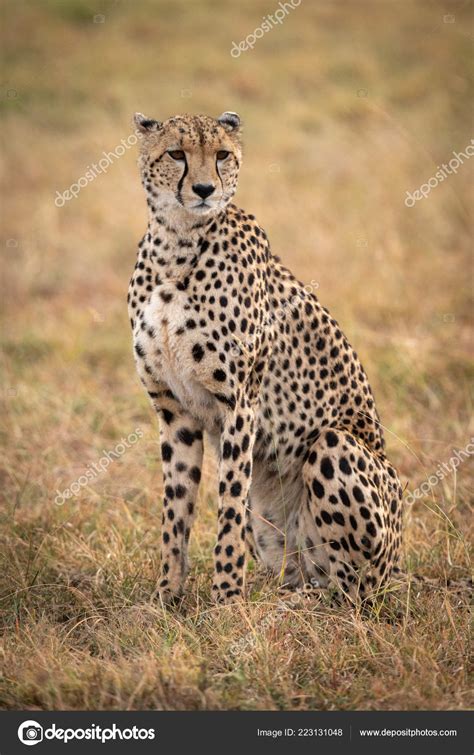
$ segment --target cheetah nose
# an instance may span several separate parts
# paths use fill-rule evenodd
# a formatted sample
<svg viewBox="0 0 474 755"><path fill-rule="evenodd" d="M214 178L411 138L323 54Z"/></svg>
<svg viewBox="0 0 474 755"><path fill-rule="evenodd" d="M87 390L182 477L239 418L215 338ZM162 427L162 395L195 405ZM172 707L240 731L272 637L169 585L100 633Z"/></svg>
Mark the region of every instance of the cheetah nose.
<svg viewBox="0 0 474 755"><path fill-rule="evenodd" d="M195 193L204 200L214 192L215 186L211 184L195 184L191 186Z"/></svg>

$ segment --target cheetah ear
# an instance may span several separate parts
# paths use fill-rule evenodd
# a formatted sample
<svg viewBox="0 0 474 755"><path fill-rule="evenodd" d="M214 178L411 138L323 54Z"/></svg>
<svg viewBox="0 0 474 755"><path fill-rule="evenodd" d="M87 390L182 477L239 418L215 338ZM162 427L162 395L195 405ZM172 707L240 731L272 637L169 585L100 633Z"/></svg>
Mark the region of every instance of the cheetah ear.
<svg viewBox="0 0 474 755"><path fill-rule="evenodd" d="M230 132L237 131L241 124L240 116L236 113L231 111L227 111L221 114L217 120L225 129L226 131Z"/></svg>
<svg viewBox="0 0 474 755"><path fill-rule="evenodd" d="M146 116L141 113L134 113L134 123L139 131L144 134L150 133L158 131L162 124L161 122L154 119L147 118Z"/></svg>

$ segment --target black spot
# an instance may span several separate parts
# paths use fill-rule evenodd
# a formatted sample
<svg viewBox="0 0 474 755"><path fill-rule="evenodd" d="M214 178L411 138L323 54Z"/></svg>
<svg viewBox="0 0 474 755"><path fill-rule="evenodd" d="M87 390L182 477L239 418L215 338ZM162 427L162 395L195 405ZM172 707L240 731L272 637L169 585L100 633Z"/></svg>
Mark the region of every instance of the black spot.
<svg viewBox="0 0 474 755"><path fill-rule="evenodd" d="M353 488L353 494L355 498L359 503L363 503L365 499L362 490L356 484Z"/></svg>
<svg viewBox="0 0 474 755"><path fill-rule="evenodd" d="M350 475L352 472L351 468L346 458L343 457L340 461L339 464L339 470L345 474Z"/></svg>
<svg viewBox="0 0 474 755"><path fill-rule="evenodd" d="M360 551L360 549L358 545L355 540L354 536L353 536L352 532L350 532L348 538L349 536L349 542L351 546L354 551Z"/></svg>
<svg viewBox="0 0 474 755"><path fill-rule="evenodd" d="M241 493L242 487L240 482L236 481L232 485L230 489L231 494L233 497L237 497L242 494Z"/></svg>
<svg viewBox="0 0 474 755"><path fill-rule="evenodd" d="M330 524L332 523L332 518L330 514L327 511L323 510L321 512L321 516L324 522L329 525Z"/></svg>
<svg viewBox="0 0 474 755"><path fill-rule="evenodd" d="M216 369L215 371L214 369L213 375L214 379L220 382L224 382L226 379L226 372L220 369Z"/></svg>
<svg viewBox="0 0 474 755"><path fill-rule="evenodd" d="M177 439L186 445L191 446L195 440L195 436L193 432L186 428L181 428L177 433Z"/></svg>
<svg viewBox="0 0 474 755"><path fill-rule="evenodd" d="M332 479L334 476L334 468L332 463L329 457L324 457L321 462L321 471L323 475L326 479Z"/></svg>
<svg viewBox="0 0 474 755"><path fill-rule="evenodd" d="M345 489L340 487L339 494L341 501L345 506L350 507L350 499Z"/></svg>
<svg viewBox="0 0 474 755"><path fill-rule="evenodd" d="M201 476L201 472L199 468L195 466L196 467L192 467L189 473L189 478L190 476L191 480L197 484L200 482Z"/></svg>
<svg viewBox="0 0 474 755"><path fill-rule="evenodd" d="M197 343L193 345L192 349L192 353L193 357L196 362L200 362L204 356L204 350L200 344L198 343Z"/></svg>
<svg viewBox="0 0 474 755"><path fill-rule="evenodd" d="M367 533L373 537L377 536L376 535L376 529L374 524L372 523L374 522L369 522L366 527L366 529Z"/></svg>
<svg viewBox="0 0 474 755"><path fill-rule="evenodd" d="M162 409L162 415L165 422L169 425L172 421L174 417L173 413L167 409Z"/></svg>
<svg viewBox="0 0 474 755"><path fill-rule="evenodd" d="M234 396L228 397L222 394L214 394L215 398L222 403L223 403L228 406L231 410L234 410L236 405L236 400Z"/></svg>
<svg viewBox="0 0 474 755"><path fill-rule="evenodd" d="M173 453L173 449L169 443L165 442L164 442L161 447L162 459L164 461L170 461L172 457Z"/></svg>
<svg viewBox="0 0 474 755"><path fill-rule="evenodd" d="M325 496L325 491L323 486L317 479L313 479L312 484L312 488L315 495L320 499L321 499Z"/></svg>

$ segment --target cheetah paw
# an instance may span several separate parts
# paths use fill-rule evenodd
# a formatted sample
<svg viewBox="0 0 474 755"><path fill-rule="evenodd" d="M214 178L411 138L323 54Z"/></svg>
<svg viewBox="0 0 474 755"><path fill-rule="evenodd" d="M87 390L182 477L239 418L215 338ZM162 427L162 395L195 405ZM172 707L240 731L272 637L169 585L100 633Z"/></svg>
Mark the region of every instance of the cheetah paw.
<svg viewBox="0 0 474 755"><path fill-rule="evenodd" d="M223 589L218 585L213 585L212 590L212 597L215 602L220 605L229 605L242 602L244 597L243 590L239 587Z"/></svg>

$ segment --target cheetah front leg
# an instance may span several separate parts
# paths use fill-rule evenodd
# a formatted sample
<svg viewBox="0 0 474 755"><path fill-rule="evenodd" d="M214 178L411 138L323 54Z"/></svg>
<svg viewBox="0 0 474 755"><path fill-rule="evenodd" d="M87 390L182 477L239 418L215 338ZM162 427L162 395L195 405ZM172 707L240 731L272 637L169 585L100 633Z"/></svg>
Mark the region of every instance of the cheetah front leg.
<svg viewBox="0 0 474 755"><path fill-rule="evenodd" d="M220 444L218 524L218 537L214 552L215 565L214 578L212 589L214 599L220 603L232 603L243 596L245 581L245 530L246 508L252 474L252 452L254 441L255 423L254 412L248 401L242 398L237 404L235 411L230 412L224 422Z"/></svg>
<svg viewBox="0 0 474 755"><path fill-rule="evenodd" d="M164 489L161 542L161 573L158 585L158 592L164 602L169 602L181 595L188 568L187 555L191 527L195 517L197 495L201 474L203 451L203 436L199 424L176 403L174 412L167 408L159 408L160 422L160 434Z"/></svg>
<svg viewBox="0 0 474 755"><path fill-rule="evenodd" d="M197 495L200 480L203 454L203 437L201 427L192 416L187 413L164 383L155 383L145 370L140 370L143 383L160 420L160 435L164 492L163 499L161 542L161 572L158 584L158 594L165 603L171 602L181 595L187 572L187 552L191 528L195 515Z"/></svg>

